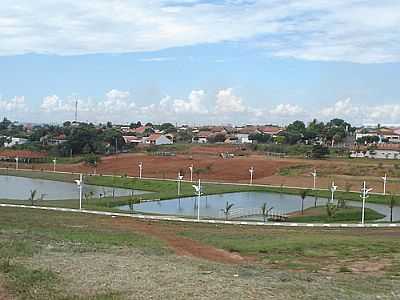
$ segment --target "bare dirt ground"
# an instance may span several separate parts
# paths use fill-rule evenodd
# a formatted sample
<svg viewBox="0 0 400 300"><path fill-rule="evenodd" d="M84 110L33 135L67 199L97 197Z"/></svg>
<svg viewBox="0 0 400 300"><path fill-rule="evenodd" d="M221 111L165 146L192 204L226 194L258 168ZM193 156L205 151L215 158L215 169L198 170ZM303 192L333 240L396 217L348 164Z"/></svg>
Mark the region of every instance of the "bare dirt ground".
<svg viewBox="0 0 400 300"><path fill-rule="evenodd" d="M120 228L132 228L145 234L149 234L167 242L168 246L172 248L177 255L195 257L217 262L233 264L246 262L246 259L239 255L207 245L203 244L188 238L177 236L176 228L165 226L160 226L154 222L143 222L126 219L118 218L113 220L111 225Z"/></svg>
<svg viewBox="0 0 400 300"><path fill-rule="evenodd" d="M150 177L175 179L179 171L183 174L185 179L189 179L190 173L188 167L193 164L195 170L194 179L200 178L211 181L249 183L249 167L255 166L254 183L263 184L281 185L295 187L313 187L313 181L311 173L315 168L318 173L317 188L327 188L334 181L343 191L346 185L350 185L352 190L359 190L363 180L367 180L370 187L374 188L374 192L383 192L383 186L381 178L387 172L390 180L387 187L387 191L395 191L400 189L400 180L395 180L400 175L400 165L390 161L379 162L372 160L318 160L295 158L271 158L231 145L217 145L213 146L192 146L188 150L179 152L176 156L156 156L145 153L125 154L103 157L97 168L97 173L108 174L138 176L139 172L138 163L143 162L143 177ZM93 172L94 168L82 163L76 164L57 164L57 170L71 172ZM24 165L20 164L21 168L27 167L36 169L53 170L53 164ZM223 152L236 153L235 159L223 159L218 155ZM13 163L8 166L14 167Z"/></svg>

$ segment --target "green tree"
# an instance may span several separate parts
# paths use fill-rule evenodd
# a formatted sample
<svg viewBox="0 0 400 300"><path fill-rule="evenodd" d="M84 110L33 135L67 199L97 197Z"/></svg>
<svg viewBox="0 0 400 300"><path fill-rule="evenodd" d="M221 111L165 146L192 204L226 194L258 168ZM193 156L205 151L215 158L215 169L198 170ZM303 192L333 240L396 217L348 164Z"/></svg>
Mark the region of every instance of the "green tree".
<svg viewBox="0 0 400 300"><path fill-rule="evenodd" d="M233 203L226 202L225 208L222 210L225 216L225 220L228 220L229 215L230 211L234 205Z"/></svg>
<svg viewBox="0 0 400 300"><path fill-rule="evenodd" d="M317 159L325 158L329 153L329 149L326 146L317 144L315 145L313 145L311 152L311 157Z"/></svg>
<svg viewBox="0 0 400 300"><path fill-rule="evenodd" d="M304 212L304 201L308 195L309 191L310 190L304 189L300 191L301 203L301 213L303 216Z"/></svg>

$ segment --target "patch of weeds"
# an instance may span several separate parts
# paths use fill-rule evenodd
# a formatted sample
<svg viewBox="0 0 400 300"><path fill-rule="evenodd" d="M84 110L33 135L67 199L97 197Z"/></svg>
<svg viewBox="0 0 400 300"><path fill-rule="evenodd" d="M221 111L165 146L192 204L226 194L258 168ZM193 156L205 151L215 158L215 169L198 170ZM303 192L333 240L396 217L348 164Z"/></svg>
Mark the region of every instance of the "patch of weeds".
<svg viewBox="0 0 400 300"><path fill-rule="evenodd" d="M337 271L340 273L352 273L352 270L345 266L340 266L339 270Z"/></svg>
<svg viewBox="0 0 400 300"><path fill-rule="evenodd" d="M9 283L10 289L15 294L23 299L47 299L54 298L54 295L57 293L55 289L55 285L58 279L56 275L52 271L48 270L41 270L37 269L33 270L22 265L16 264L10 264L6 273L5 274L7 279Z"/></svg>

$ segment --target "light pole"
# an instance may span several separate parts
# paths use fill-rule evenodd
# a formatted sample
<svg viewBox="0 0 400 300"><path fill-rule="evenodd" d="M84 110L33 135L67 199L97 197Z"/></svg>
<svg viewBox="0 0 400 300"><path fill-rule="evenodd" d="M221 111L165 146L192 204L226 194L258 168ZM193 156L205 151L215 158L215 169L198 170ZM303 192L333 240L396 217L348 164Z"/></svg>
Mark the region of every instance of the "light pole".
<svg viewBox="0 0 400 300"><path fill-rule="evenodd" d="M18 170L19 166L19 157L17 157L15 158L16 164L16 170Z"/></svg>
<svg viewBox="0 0 400 300"><path fill-rule="evenodd" d="M178 174L177 180L178 178L178 192L177 190L178 197L180 196L181 184L181 180L183 179L183 175L181 175L180 171Z"/></svg>
<svg viewBox="0 0 400 300"><path fill-rule="evenodd" d="M387 179L387 175L386 172L384 177L381 177L383 181L383 195L386 195L386 187L387 181L388 177Z"/></svg>
<svg viewBox="0 0 400 300"><path fill-rule="evenodd" d="M249 169L250 175L250 185L254 184L253 183L253 177L254 171L254 167L253 166Z"/></svg>
<svg viewBox="0 0 400 300"><path fill-rule="evenodd" d="M84 175L80 174L80 178L79 180L75 180L75 182L77 185L79 189L79 209L82 210L82 198L83 182L83 176Z"/></svg>
<svg viewBox="0 0 400 300"><path fill-rule="evenodd" d="M190 181L193 182L193 163L190 167L189 165L190 175Z"/></svg>
<svg viewBox="0 0 400 300"><path fill-rule="evenodd" d="M177 185L178 203L178 209L180 209L180 199L181 185L181 181L183 178L183 174L182 176L180 172L178 172L177 183L178 183Z"/></svg>
<svg viewBox="0 0 400 300"><path fill-rule="evenodd" d="M56 158L54 159L53 160L53 172L56 172L56 162L57 162Z"/></svg>
<svg viewBox="0 0 400 300"><path fill-rule="evenodd" d="M138 166L139 168L139 178L141 179L142 178L142 174L143 164L141 161Z"/></svg>
<svg viewBox="0 0 400 300"><path fill-rule="evenodd" d="M200 200L202 192L201 191L201 181L199 178L198 183L197 187L196 185L192 185L192 186L195 190L197 194L198 198L197 205L197 219L199 222L200 218Z"/></svg>
<svg viewBox="0 0 400 300"><path fill-rule="evenodd" d="M338 186L335 185L334 180L332 183L331 189L330 187L331 193L331 204L335 203L334 202L334 194L336 191Z"/></svg>
<svg viewBox="0 0 400 300"><path fill-rule="evenodd" d="M362 190L361 188L362 195L359 196L362 198L362 210L361 223L364 224L365 222L365 204L366 200L369 196L369 192L372 191L372 188L368 189L366 185L366 183L364 180Z"/></svg>
<svg viewBox="0 0 400 300"><path fill-rule="evenodd" d="M313 190L316 190L316 184L317 172L315 168L314 170L311 174L313 177Z"/></svg>

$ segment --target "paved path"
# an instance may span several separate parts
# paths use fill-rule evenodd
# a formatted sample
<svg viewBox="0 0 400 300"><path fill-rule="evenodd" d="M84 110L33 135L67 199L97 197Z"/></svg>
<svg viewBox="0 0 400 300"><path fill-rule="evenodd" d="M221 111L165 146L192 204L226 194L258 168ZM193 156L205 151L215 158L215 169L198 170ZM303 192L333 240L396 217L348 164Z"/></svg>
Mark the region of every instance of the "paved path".
<svg viewBox="0 0 400 300"><path fill-rule="evenodd" d="M281 222L269 222L239 221L231 221L203 219L198 220L196 219L184 218L173 216L147 215L139 214L116 213L112 212L73 209L69 208L48 207L38 206L17 205L13 204L0 204L0 207L20 208L29 209L37 209L41 210L65 212L90 214L106 216L117 217L127 217L145 220L164 221L169 221L191 223L218 224L243 225L256 226L290 227L308 227L331 228L400 228L400 224L396 223L392 224L388 223L346 224L338 223L303 223Z"/></svg>

